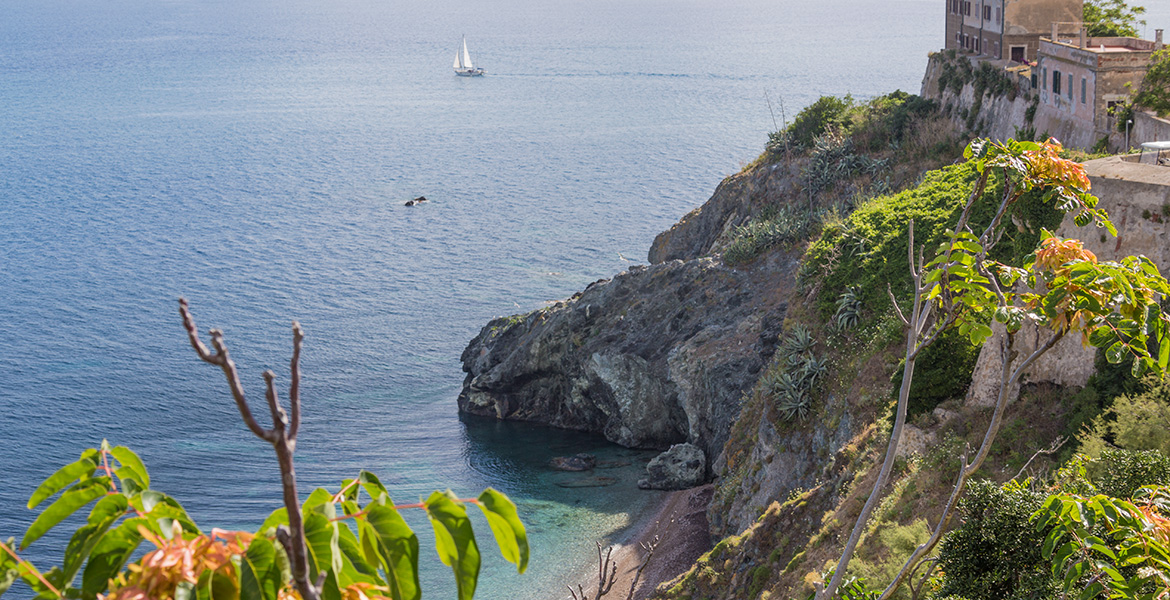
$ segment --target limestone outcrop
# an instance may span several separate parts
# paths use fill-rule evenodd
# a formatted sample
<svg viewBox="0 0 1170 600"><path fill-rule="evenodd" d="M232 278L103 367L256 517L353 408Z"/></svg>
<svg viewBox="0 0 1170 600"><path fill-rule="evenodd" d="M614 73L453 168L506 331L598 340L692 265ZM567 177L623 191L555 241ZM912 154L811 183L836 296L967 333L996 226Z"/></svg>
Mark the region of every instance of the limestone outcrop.
<svg viewBox="0 0 1170 600"><path fill-rule="evenodd" d="M745 172L726 179L709 201L657 238L650 252L651 266L634 266L610 279L597 281L571 298L530 313L491 320L470 343L461 357L466 377L458 402L461 412L601 433L610 440L629 447L665 449L676 443L693 443L710 458L719 455L746 391L750 390L776 347L787 307L780 287L790 286L798 260L787 253L774 253L746 267L732 268L711 254L727 243L728 234L785 193L793 166L785 163Z"/></svg>
<svg viewBox="0 0 1170 600"><path fill-rule="evenodd" d="M692 442L709 455L718 454L726 440L728 428L738 413L743 393L753 385L761 368L774 352L786 308L772 286L775 279L729 268L713 257L632 268L608 280L597 281L573 298L525 315L492 320L461 355L467 375L458 405L462 412L602 433L610 440L629 447L662 448L681 442Z"/></svg>

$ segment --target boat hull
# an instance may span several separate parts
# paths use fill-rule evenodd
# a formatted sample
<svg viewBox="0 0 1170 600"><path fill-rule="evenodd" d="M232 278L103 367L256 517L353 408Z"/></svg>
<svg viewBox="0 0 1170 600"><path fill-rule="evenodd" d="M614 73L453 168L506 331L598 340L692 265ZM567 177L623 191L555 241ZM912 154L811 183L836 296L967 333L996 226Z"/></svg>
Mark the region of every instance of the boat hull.
<svg viewBox="0 0 1170 600"><path fill-rule="evenodd" d="M478 68L474 69L468 69L456 70L455 73L457 76L464 77L474 77L483 76L485 72L482 68Z"/></svg>

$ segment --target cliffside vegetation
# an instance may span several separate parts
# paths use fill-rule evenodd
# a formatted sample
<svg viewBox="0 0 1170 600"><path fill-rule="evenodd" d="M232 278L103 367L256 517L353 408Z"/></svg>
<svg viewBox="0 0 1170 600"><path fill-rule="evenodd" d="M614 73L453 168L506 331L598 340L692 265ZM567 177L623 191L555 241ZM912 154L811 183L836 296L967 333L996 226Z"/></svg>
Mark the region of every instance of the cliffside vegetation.
<svg viewBox="0 0 1170 600"><path fill-rule="evenodd" d="M844 179L808 201L810 218L775 244L748 242L750 221L733 240L753 248L724 260L746 266L777 248L804 249L796 286L789 291L784 344L747 398L724 451L711 517L714 531L723 539L689 571L658 591L659 598L794 598L807 596L829 573L843 538L873 485L881 446L890 438L892 374L899 370L901 327L886 288L905 299L913 283L906 268L905 222L913 218L918 242L929 249L945 240L978 174L969 163L930 171L901 193L858 193L856 205L838 204L843 189L857 193L858 174L843 166ZM1087 501L1096 491L1128 500L1143 485L1166 485L1156 423L1170 413L1170 397L1158 383L1135 379L1126 365L1109 366L1102 357L1099 371L1081 391L1048 386L1025 386L1022 400L1006 407L1002 426L959 509L963 519L944 537L937 553L892 598L1055 598L1065 591L1108 594L1124 585L1093 587L1113 572L1089 560L1094 550L1071 546L1066 554L1042 547L1046 537L1061 526L1059 507ZM841 597L862 597L885 586L934 527L969 447L979 445L991 416L985 409L961 404L978 353L969 336L948 334L920 356L910 396L912 443L894 462L893 477L872 517L867 521ZM847 139L857 131L843 115L866 113L855 101L820 102L814 111L797 119L801 132L820 131L810 143L797 144L796 125L774 136L757 167L766 166L768 153L807 164L828 148L827 138ZM1004 219L991 259L1019 264L1033 252L1045 230L1056 230L1063 215L1038 191L1023 195ZM791 487L768 496L778 468L792 468L792 453L808 455L819 464L805 477L790 476ZM1165 509L1120 501L1131 531L1140 524L1140 514L1165 514ZM802 391L789 384L813 361L827 370ZM887 145L887 153L868 151L867 160L890 160L891 169L914 161ZM1065 494L1050 517L1034 517L1050 496ZM988 201L1000 196L1004 181L993 174L985 191ZM756 515L743 530L734 527L735 515L748 509ZM1121 570L1126 585L1158 585ZM974 210L971 222L987 222L993 209ZM790 198L784 211L801 211L798 198ZM1125 448L1117 440L1142 439L1143 445ZM756 217L766 223L781 212L779 208ZM1134 556L1155 570L1156 558ZM1127 541L1109 538L1115 548Z"/></svg>

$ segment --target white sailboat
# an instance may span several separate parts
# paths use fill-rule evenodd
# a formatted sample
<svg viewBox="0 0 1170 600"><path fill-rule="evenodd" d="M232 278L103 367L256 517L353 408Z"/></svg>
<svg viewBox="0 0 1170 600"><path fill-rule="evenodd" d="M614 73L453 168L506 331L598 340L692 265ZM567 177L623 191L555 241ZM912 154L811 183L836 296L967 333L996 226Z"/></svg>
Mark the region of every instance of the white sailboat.
<svg viewBox="0 0 1170 600"><path fill-rule="evenodd" d="M462 41L462 49L457 51L453 65L456 75L466 77L481 76L485 73L484 69L475 67L471 59L467 46L465 35Z"/></svg>

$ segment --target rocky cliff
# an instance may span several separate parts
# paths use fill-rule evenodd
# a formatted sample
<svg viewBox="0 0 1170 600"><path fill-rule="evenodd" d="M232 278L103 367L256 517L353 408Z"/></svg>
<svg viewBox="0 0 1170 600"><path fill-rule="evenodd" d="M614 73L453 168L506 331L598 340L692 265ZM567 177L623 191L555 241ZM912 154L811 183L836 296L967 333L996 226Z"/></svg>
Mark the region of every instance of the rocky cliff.
<svg viewBox="0 0 1170 600"><path fill-rule="evenodd" d="M731 231L767 206L785 200L795 166L784 162L733 175L722 182L710 200L656 239L650 253L651 266L634 267L608 280L597 281L572 298L528 314L497 319L487 324L461 355L467 376L458 403L462 412L603 433L611 441L630 447L663 448L687 441L700 447L711 460L721 451L746 391L750 389L774 351L786 311L783 289L790 286L798 260L789 253L776 253L745 268L731 268L709 253L726 242Z"/></svg>

